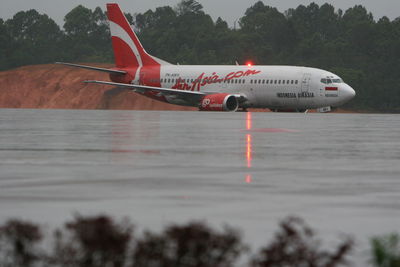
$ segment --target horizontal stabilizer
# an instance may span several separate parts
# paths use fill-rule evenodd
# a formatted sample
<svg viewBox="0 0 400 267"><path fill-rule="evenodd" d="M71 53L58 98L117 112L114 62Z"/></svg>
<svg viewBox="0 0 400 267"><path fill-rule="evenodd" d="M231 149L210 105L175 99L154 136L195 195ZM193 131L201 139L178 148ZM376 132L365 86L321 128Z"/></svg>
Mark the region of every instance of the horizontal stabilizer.
<svg viewBox="0 0 400 267"><path fill-rule="evenodd" d="M126 73L125 71L115 70L103 68L89 66L83 65L74 64L70 63L59 62L55 62L55 64L59 64L68 66L81 68L91 70L103 72L114 74L125 75Z"/></svg>

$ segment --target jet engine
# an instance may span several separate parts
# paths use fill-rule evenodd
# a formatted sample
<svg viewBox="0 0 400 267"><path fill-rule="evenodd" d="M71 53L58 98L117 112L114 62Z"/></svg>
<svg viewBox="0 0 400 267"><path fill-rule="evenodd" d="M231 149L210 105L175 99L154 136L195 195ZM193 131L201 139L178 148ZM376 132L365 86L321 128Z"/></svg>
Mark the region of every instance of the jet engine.
<svg viewBox="0 0 400 267"><path fill-rule="evenodd" d="M203 97L200 103L199 109L202 111L230 111L234 112L238 109L239 105L237 98L233 95L228 94L224 93L219 93L221 94L214 94Z"/></svg>

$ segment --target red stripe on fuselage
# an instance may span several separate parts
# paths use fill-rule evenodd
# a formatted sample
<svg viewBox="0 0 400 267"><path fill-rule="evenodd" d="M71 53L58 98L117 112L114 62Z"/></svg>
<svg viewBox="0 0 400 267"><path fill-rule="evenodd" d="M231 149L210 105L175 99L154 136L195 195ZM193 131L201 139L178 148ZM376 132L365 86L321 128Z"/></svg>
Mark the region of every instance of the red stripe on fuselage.
<svg viewBox="0 0 400 267"><path fill-rule="evenodd" d="M338 87L325 87L325 90L328 91L337 91L338 89Z"/></svg>

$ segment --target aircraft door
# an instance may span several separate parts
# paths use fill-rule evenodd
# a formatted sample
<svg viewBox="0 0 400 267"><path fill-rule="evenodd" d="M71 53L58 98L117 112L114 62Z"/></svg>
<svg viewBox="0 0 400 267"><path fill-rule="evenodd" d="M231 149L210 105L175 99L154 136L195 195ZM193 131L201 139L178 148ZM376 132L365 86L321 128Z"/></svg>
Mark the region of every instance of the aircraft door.
<svg viewBox="0 0 400 267"><path fill-rule="evenodd" d="M309 73L305 73L303 76L301 84L301 92L308 92L310 87L311 74Z"/></svg>

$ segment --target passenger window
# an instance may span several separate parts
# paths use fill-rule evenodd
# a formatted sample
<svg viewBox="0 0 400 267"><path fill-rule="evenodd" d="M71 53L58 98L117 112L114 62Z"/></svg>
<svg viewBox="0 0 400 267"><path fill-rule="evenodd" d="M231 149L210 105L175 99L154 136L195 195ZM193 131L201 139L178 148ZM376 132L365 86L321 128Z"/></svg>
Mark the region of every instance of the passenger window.
<svg viewBox="0 0 400 267"><path fill-rule="evenodd" d="M295 84L298 84L298 80L297 81L296 79Z"/></svg>
<svg viewBox="0 0 400 267"><path fill-rule="evenodd" d="M274 80L274 84L277 84L277 80Z"/></svg>
<svg viewBox="0 0 400 267"><path fill-rule="evenodd" d="M285 84L285 80L283 80L282 83Z"/></svg>
<svg viewBox="0 0 400 267"><path fill-rule="evenodd" d="M280 81L279 79L278 84L281 84L281 80Z"/></svg>
<svg viewBox="0 0 400 267"><path fill-rule="evenodd" d="M263 84L265 84L265 80L263 78L262 83Z"/></svg>

